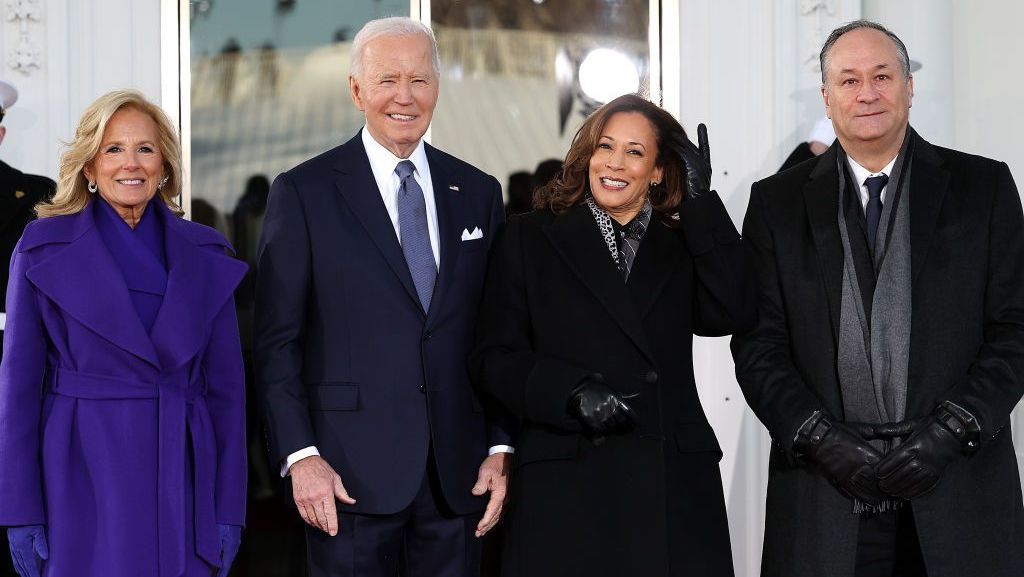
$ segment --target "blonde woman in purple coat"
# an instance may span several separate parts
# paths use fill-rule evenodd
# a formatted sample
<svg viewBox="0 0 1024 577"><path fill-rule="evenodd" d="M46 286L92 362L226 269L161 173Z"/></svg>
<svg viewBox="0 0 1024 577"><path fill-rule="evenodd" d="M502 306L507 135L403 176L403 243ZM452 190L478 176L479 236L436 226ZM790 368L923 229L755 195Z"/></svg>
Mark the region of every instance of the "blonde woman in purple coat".
<svg viewBox="0 0 1024 577"><path fill-rule="evenodd" d="M58 190L51 204L37 206L38 220L27 227L12 258L7 305L8 316L0 383L0 527L6 525L12 556L20 576L79 577L200 576L225 575L237 550L245 510L244 382L232 294L246 267L226 254L231 250L219 232L183 219L175 201L181 186L181 149L171 123L160 109L136 91L117 91L102 96L84 112L73 140L62 157Z"/></svg>

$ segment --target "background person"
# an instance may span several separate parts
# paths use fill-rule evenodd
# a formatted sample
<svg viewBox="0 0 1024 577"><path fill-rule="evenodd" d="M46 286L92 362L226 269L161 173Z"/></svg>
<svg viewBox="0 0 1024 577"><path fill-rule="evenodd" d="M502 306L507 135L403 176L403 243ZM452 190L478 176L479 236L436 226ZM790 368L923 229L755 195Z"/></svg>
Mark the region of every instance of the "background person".
<svg viewBox="0 0 1024 577"><path fill-rule="evenodd" d="M35 218L34 208L36 204L52 197L56 183L44 176L26 174L0 161L0 352L2 347L6 317L6 294L10 262L16 245L26 225ZM1 123L9 108L15 104L18 94L14 86L4 81L0 81L0 121ZM0 125L0 144L4 141L7 130L5 126Z"/></svg>

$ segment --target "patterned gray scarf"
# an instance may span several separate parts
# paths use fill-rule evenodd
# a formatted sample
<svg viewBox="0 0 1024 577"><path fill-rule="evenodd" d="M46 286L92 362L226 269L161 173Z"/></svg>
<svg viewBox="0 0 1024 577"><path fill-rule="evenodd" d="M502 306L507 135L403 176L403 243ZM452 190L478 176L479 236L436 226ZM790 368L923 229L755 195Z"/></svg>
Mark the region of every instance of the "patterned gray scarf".
<svg viewBox="0 0 1024 577"><path fill-rule="evenodd" d="M848 200L847 195L857 195L857 190L846 190L846 155L841 150L837 160L839 164L839 227L844 253L838 361L838 371L846 422L881 423L901 421L905 418L911 326L911 252L909 223L912 134L909 130L889 180L889 186L880 220L873 262L876 278L870 321L865 312L844 213ZM898 500L886 500L874 508L855 500L854 513L885 511L899 506ZM883 452L889 448L884 441L871 441L872 445Z"/></svg>
<svg viewBox="0 0 1024 577"><path fill-rule="evenodd" d="M619 250L619 244L616 238L616 229L609 214L597 205L591 194L586 195L586 201L596 221L613 260L616 264L625 281L628 277L643 237L649 225L652 212L652 207L649 201L645 201L644 205L634 219L629 223L621 228L620 232L623 248Z"/></svg>

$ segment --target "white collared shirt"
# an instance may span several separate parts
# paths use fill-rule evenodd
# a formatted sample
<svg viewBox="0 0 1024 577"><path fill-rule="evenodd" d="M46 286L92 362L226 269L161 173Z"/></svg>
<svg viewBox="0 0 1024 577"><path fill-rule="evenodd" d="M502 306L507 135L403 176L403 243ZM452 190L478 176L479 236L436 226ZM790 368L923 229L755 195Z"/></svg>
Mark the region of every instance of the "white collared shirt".
<svg viewBox="0 0 1024 577"><path fill-rule="evenodd" d="M853 181L857 183L862 207L866 210L866 206L869 199L869 194L865 182L867 178L882 175L891 176L892 170L898 155L891 160L880 172L873 173L861 165L847 154L848 165L851 171ZM884 205L888 186L888 182L883 188L881 192L880 199Z"/></svg>
<svg viewBox="0 0 1024 577"><path fill-rule="evenodd" d="M379 191L395 230L397 238L401 239L398 209L398 192L402 181L394 170L403 159L397 157L374 139L365 126L361 132L362 141ZM425 152L425 146L422 138L408 159L416 166L413 176L423 191L429 236L436 267L440 265L440 256L437 211L429 165Z"/></svg>

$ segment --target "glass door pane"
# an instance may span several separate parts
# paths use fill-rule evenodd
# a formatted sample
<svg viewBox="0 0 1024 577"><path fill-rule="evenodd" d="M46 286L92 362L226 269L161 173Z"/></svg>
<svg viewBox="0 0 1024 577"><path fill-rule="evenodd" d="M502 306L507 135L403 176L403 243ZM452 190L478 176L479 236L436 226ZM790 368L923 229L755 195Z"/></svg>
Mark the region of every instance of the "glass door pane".
<svg viewBox="0 0 1024 577"><path fill-rule="evenodd" d="M348 93L349 48L351 39L366 21L389 15L410 13L408 0L191 0L191 175L193 211L198 219L205 203L218 219L232 213L245 193L250 177L261 176L272 179L279 173L350 138L363 124L362 115L351 103Z"/></svg>
<svg viewBox="0 0 1024 577"><path fill-rule="evenodd" d="M440 98L432 127L432 143L492 174L502 182L507 196L516 199L550 176L550 168L538 164L547 159L561 160L584 117L601 104L618 95L634 92L650 94L651 76L649 32L651 20L651 0L429 0L431 24L437 35L443 73ZM539 167L540 179L528 177Z"/></svg>

